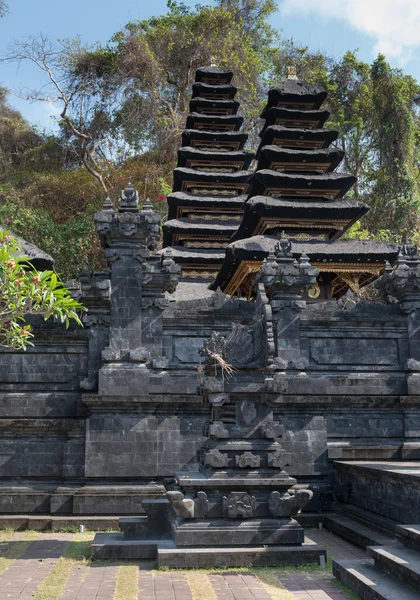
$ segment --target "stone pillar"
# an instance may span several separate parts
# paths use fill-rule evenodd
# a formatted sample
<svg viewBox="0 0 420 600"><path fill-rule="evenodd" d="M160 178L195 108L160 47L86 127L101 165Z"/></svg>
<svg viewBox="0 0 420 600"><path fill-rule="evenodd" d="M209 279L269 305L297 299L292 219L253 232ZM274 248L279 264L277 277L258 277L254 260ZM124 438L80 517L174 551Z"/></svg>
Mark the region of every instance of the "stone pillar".
<svg viewBox="0 0 420 600"><path fill-rule="evenodd" d="M401 311L408 315L408 323L409 357L406 364L406 368L409 373L407 379L408 395L420 395L420 258L417 251L417 247L411 244L404 244L401 249L394 269L387 263L381 278L377 281L377 285L386 299L391 298L398 301Z"/></svg>
<svg viewBox="0 0 420 600"><path fill-rule="evenodd" d="M109 342L109 327L110 317L109 313L110 303L110 281L106 273L96 273L92 278L87 270L84 270L80 278L81 298L88 311L83 317L83 322L84 326L88 331L88 374L86 378L81 381L81 389L91 391L97 390L98 384L98 372L102 363L102 352Z"/></svg>
<svg viewBox="0 0 420 600"><path fill-rule="evenodd" d="M302 370L307 366L301 356L300 341L299 313L306 308L306 302L301 299L301 293L315 283L319 270L310 265L308 258L304 253L297 262L293 257L291 241L282 238L273 251L263 263L258 279L264 286L271 303L274 334L275 350L274 366L280 369L291 368Z"/></svg>
<svg viewBox="0 0 420 600"><path fill-rule="evenodd" d="M154 211L149 200L145 201L141 211L138 205L138 194L130 184L122 193L120 208L116 212L111 201L107 198L103 210L95 214L96 225L111 271L111 298L109 344L102 354L104 364L99 373L99 393L107 395L129 395L145 393L148 389L149 371L153 364L162 365L162 312L166 305L165 291L174 291L177 285L179 268L167 253L160 256L151 254L157 247L160 237L160 215Z"/></svg>

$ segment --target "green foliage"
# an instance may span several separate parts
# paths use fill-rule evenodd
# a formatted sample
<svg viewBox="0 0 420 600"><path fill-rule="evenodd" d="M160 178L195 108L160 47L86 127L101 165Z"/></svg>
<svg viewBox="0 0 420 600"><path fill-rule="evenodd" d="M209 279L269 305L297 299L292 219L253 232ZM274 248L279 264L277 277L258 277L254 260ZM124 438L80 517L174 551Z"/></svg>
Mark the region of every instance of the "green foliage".
<svg viewBox="0 0 420 600"><path fill-rule="evenodd" d="M8 5L5 0L0 0L0 18L5 16L9 10Z"/></svg>
<svg viewBox="0 0 420 600"><path fill-rule="evenodd" d="M24 350L29 345L33 345L31 341L33 337L30 325L26 324L25 318L29 315L42 315L45 320L53 317L58 319L68 327L71 319L82 326L79 315L81 311L85 310L81 303L71 298L67 290L58 279L56 274L52 271L37 272L31 266L15 239L8 234L0 233L0 346Z"/></svg>
<svg viewBox="0 0 420 600"><path fill-rule="evenodd" d="M65 40L54 64L60 79L74 94L69 112L74 123L91 137L94 154L92 163L103 176L109 195L115 200L128 181L133 181L141 196L148 196L165 219L167 208L165 198L172 188L172 173L189 102L196 67L213 63L233 69L244 121L244 129L249 132L248 148L256 150L261 122L258 117L266 98L267 89L285 77L289 66L295 66L299 78L322 86L330 93L325 107L332 113L327 126L341 131L336 145L347 153L341 169L359 177L349 196L365 202L373 208L361 223L355 223L345 236L398 242L406 231L420 241L419 207L420 121L412 100L420 91L418 83L398 69L393 69L381 54L371 65L358 59L357 52L349 51L337 59L282 38L270 25L269 17L277 9L274 0L219 0L190 7L176 0L169 0L166 15L130 23L106 44L87 48L78 40ZM67 278L76 276L86 262L92 268L104 268L103 254L94 231L92 215L104 202L104 190L86 169L81 158L83 141L77 138L68 122L61 121L59 135L49 136L30 127L19 114L7 105L5 91L0 89L0 222L54 255L58 272Z"/></svg>

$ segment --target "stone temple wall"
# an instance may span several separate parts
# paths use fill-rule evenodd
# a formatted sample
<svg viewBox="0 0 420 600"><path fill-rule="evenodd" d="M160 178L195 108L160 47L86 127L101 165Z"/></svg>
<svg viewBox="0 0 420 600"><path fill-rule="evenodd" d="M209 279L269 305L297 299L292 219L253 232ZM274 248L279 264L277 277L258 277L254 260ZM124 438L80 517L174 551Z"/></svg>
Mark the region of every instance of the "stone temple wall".
<svg viewBox="0 0 420 600"><path fill-rule="evenodd" d="M327 302L309 305L298 296L304 280L310 285L312 268L305 259L298 263L287 254L272 257L270 269L277 268L277 276L264 280L264 264L257 285L257 298L252 301L230 299L222 293L177 282L179 269L169 254L152 254L149 249L158 237L156 214L146 204L141 212L134 200L129 211L117 213L108 205L95 217L110 265L111 272L82 277L79 291L88 309L84 329L35 321L36 346L25 352L0 351L0 513L136 514L141 511L141 499L162 496L178 471L195 472L203 466L220 468L220 461L248 470L252 464L281 466L301 484L308 484L315 493L306 510L331 509L334 498L331 475L332 460L408 460L420 457L420 310L417 261L401 258L394 272L383 275L383 285L394 300L392 304ZM234 371L224 377L203 345L222 355ZM283 456L267 453L272 443L282 448ZM245 460L236 455L239 438Z"/></svg>

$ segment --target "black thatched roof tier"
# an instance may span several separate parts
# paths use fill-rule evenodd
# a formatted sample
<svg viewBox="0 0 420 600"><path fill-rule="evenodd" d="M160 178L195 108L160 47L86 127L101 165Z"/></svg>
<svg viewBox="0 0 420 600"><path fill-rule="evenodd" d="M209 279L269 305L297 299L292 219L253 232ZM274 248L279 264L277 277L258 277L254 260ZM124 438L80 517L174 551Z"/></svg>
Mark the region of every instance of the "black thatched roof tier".
<svg viewBox="0 0 420 600"><path fill-rule="evenodd" d="M205 67L200 67L196 70L195 79L196 82L199 82L213 85L228 84L231 82L233 76L233 72L229 69L213 66L203 66Z"/></svg>
<svg viewBox="0 0 420 600"><path fill-rule="evenodd" d="M244 217L239 227L230 240L233 241L248 238L263 233L271 233L275 230L285 231L292 238L291 231L296 234L310 232L315 236L321 234L327 235L330 240L334 240L356 221L368 212L369 208L366 204L342 199L334 200L328 203L320 202L307 202L298 200L270 198L263 196L256 196L249 199L244 206Z"/></svg>
<svg viewBox="0 0 420 600"><path fill-rule="evenodd" d="M54 259L48 254L35 245L16 235L15 233L11 232L6 228L0 226L0 232L4 233L8 233L13 237L16 242L22 249L22 254L28 257L30 262L36 270L43 271L48 270L52 270L54 266Z"/></svg>
<svg viewBox="0 0 420 600"><path fill-rule="evenodd" d="M330 116L330 112L325 110L294 110L276 107L272 107L265 113L265 122L260 137L268 126L277 125L293 128L308 128L313 129L322 128Z"/></svg>
<svg viewBox="0 0 420 600"><path fill-rule="evenodd" d="M249 171L240 171L232 173L226 173L202 171L188 168L178 167L174 171L174 181L173 192L180 191L199 195L234 196L243 195L248 193L253 173Z"/></svg>
<svg viewBox="0 0 420 600"><path fill-rule="evenodd" d="M276 145L285 148L315 150L317 149L328 148L338 137L339 132L335 130L315 129L299 128L294 129L273 125L267 128L263 133L260 146L258 150L257 155L263 146L270 145Z"/></svg>
<svg viewBox="0 0 420 600"><path fill-rule="evenodd" d="M196 97L191 99L189 106L190 108L190 112L194 112L202 114L213 115L232 115L237 114L240 105L238 101L234 100L214 100Z"/></svg>
<svg viewBox="0 0 420 600"><path fill-rule="evenodd" d="M238 132L224 132L200 131L192 129L185 129L182 134L182 146L192 146L192 147L204 150L227 151L233 151L242 150L248 138L247 134Z"/></svg>
<svg viewBox="0 0 420 600"><path fill-rule="evenodd" d="M215 152L204 151L188 146L178 149L178 167L192 168L203 171L212 170L222 172L234 172L248 169L254 156L252 152L247 151Z"/></svg>
<svg viewBox="0 0 420 600"><path fill-rule="evenodd" d="M273 145L267 145L260 149L258 164L257 169L268 169L280 172L286 172L315 173L320 174L334 171L344 158L345 153L341 150L322 149L316 150L300 150L284 148Z"/></svg>
<svg viewBox="0 0 420 600"><path fill-rule="evenodd" d="M387 261L392 264L396 261L398 254L398 245L368 240L338 240L332 243L324 242L294 242L292 248L293 254L297 259L304 253L308 255L311 264L316 264L321 272L328 269L328 264L353 265L356 270L358 264L362 265L381 266ZM219 287L223 290L227 287L242 261L262 261L270 252L274 252L274 248L278 242L278 237L266 236L255 236L231 243L226 249L225 259L218 275L209 288L215 290Z"/></svg>
<svg viewBox="0 0 420 600"><path fill-rule="evenodd" d="M249 197L257 196L263 196L297 198L307 199L311 198L316 199L322 199L328 201L344 196L357 180L357 178L351 175L339 173L329 173L321 175L290 174L278 172L266 169L256 171L253 177Z"/></svg>
<svg viewBox="0 0 420 600"><path fill-rule="evenodd" d="M214 100L233 100L237 92L237 88L234 86L229 84L223 85L211 85L204 83L194 83L192 87L192 97L195 98L195 97L206 98Z"/></svg>
<svg viewBox="0 0 420 600"><path fill-rule="evenodd" d="M242 213L242 206L246 199L245 195L231 197L217 196L195 196L197 195L181 192L174 192L167 196L167 201L169 209L168 215L168 219L175 219L191 213L198 214L202 213L207 215L216 214L228 214L237 215Z"/></svg>
<svg viewBox="0 0 420 600"><path fill-rule="evenodd" d="M235 115L206 115L194 112L187 115L186 125L186 129L191 129L213 131L239 131L243 122L243 117Z"/></svg>
<svg viewBox="0 0 420 600"><path fill-rule="evenodd" d="M271 89L268 94L268 101L260 117L264 118L268 110L273 107L277 107L293 109L306 109L308 110L319 109L328 96L327 92L319 86L295 80L284 80L277 86Z"/></svg>
<svg viewBox="0 0 420 600"><path fill-rule="evenodd" d="M175 245L185 240L189 240L191 246L196 241L217 241L226 245L230 238L236 230L238 226L238 221L226 220L202 220L196 219L192 221L188 219L181 218L168 221L163 225L163 243L165 247Z"/></svg>
<svg viewBox="0 0 420 600"><path fill-rule="evenodd" d="M180 264L185 263L205 263L211 265L220 265L223 261L225 257L225 253L217 249L203 249L187 248L180 246L171 247L172 256L176 262Z"/></svg>

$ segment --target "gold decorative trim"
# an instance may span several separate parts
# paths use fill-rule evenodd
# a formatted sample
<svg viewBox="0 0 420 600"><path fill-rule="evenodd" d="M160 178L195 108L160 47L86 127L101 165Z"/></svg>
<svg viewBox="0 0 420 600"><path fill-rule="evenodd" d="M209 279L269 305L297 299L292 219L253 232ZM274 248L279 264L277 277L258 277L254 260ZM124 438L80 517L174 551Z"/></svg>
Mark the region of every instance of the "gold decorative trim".
<svg viewBox="0 0 420 600"><path fill-rule="evenodd" d="M230 213L233 215L237 215L242 216L242 212L241 209L216 207L206 207L204 208L188 206L178 206L176 216L179 217L188 216L191 211L198 213L202 212L205 214L214 214L216 215L222 213Z"/></svg>
<svg viewBox="0 0 420 600"><path fill-rule="evenodd" d="M285 108L289 109L296 110L304 109L313 110L315 106L315 103L311 102L300 102L302 103L296 102L280 101L275 105L280 108Z"/></svg>
<svg viewBox="0 0 420 600"><path fill-rule="evenodd" d="M260 235L269 229L274 227L283 228L310 229L332 229L340 231L348 224L348 220L328 220L316 219L312 220L308 219L290 220L281 220L280 218L270 217L265 218L261 217L255 229L251 235Z"/></svg>
<svg viewBox="0 0 420 600"><path fill-rule="evenodd" d="M194 241L194 242L186 240L185 242L184 240L184 247L187 248L205 248L209 249L214 248L222 248L222 249L226 248L226 242L208 242Z"/></svg>
<svg viewBox="0 0 420 600"><path fill-rule="evenodd" d="M228 93L222 94L224 93L215 94L207 93L203 91L200 95L199 97L204 99L213 100L229 100L230 98L230 94Z"/></svg>
<svg viewBox="0 0 420 600"><path fill-rule="evenodd" d="M208 234L207 235L193 234L189 234L183 233L185 234L175 234L173 240L174 238L174 245L179 245L179 242L183 242L188 241L192 242L193 240L217 242L224 242L226 245L228 242L231 234L223 235L216 235L212 236Z"/></svg>
<svg viewBox="0 0 420 600"><path fill-rule="evenodd" d="M264 191L263 195L270 197L282 197L282 196L290 198L313 197L317 198L322 196L330 200L334 200L340 192L340 189L304 188L283 188L267 187Z"/></svg>
<svg viewBox="0 0 420 600"><path fill-rule="evenodd" d="M203 83L210 85L224 85L228 84L228 82L227 78L222 79L222 78L203 77L199 80Z"/></svg>
<svg viewBox="0 0 420 600"><path fill-rule="evenodd" d="M242 261L239 266L229 284L226 286L225 293L231 295L235 294L239 288L248 277L256 273L260 270L261 265L261 261Z"/></svg>
<svg viewBox="0 0 420 600"><path fill-rule="evenodd" d="M200 114L208 115L210 116L215 115L219 116L220 115L233 115L233 106L232 108L210 107L196 107L195 111L199 113Z"/></svg>
<svg viewBox="0 0 420 600"><path fill-rule="evenodd" d="M278 172L307 172L321 174L325 174L333 163L329 162L325 163L303 162L296 163L292 162L274 162L274 161L270 163L269 169Z"/></svg>
<svg viewBox="0 0 420 600"><path fill-rule="evenodd" d="M244 166L244 161L229 161L217 162L209 160L197 159L187 159L186 164L187 168L195 169L207 172L234 172L242 170Z"/></svg>
<svg viewBox="0 0 420 600"><path fill-rule="evenodd" d="M277 138L273 138L272 144L281 147L290 148L294 148L319 149L324 147L326 140L307 140L285 139L285 140Z"/></svg>
<svg viewBox="0 0 420 600"><path fill-rule="evenodd" d="M310 120L298 119L292 120L285 118L277 118L274 125L278 125L290 128L303 128L316 129L320 122L319 118L318 120Z"/></svg>
<svg viewBox="0 0 420 600"><path fill-rule="evenodd" d="M361 285L365 285L372 280L375 276L379 276L385 264L373 265L369 263L349 263L345 264L341 263L311 263L311 265L319 269L320 273L326 273L347 274L344 276L354 275L358 274L363 280L363 276L370 275ZM240 287L246 287L251 275L254 276L260 269L262 261L242 261L232 278L225 289L225 293L232 295L236 293Z"/></svg>
<svg viewBox="0 0 420 600"><path fill-rule="evenodd" d="M249 187L248 183L206 183L183 181L181 188L182 192L190 193L200 195L212 195L235 196L242 195L246 193Z"/></svg>
<svg viewBox="0 0 420 600"><path fill-rule="evenodd" d="M312 263L311 261L312 266L318 268L320 272L328 273L369 273L373 275L379 276L385 265L382 263L373 264L371 263L344 263L340 262L318 263Z"/></svg>
<svg viewBox="0 0 420 600"><path fill-rule="evenodd" d="M203 214L189 213L188 216L191 219L198 219L208 221L214 221L212 220L221 221L232 221L230 220L241 221L241 214L236 215L218 214Z"/></svg>
<svg viewBox="0 0 420 600"><path fill-rule="evenodd" d="M198 131L204 130L209 131L234 131L236 126L236 124L235 123L231 124L227 123L213 123L209 124L203 123L197 123L194 125L194 129Z"/></svg>
<svg viewBox="0 0 420 600"><path fill-rule="evenodd" d="M228 141L216 141L191 140L190 145L194 148L205 151L213 152L224 151L228 152L231 151L236 151L240 149L240 142Z"/></svg>

